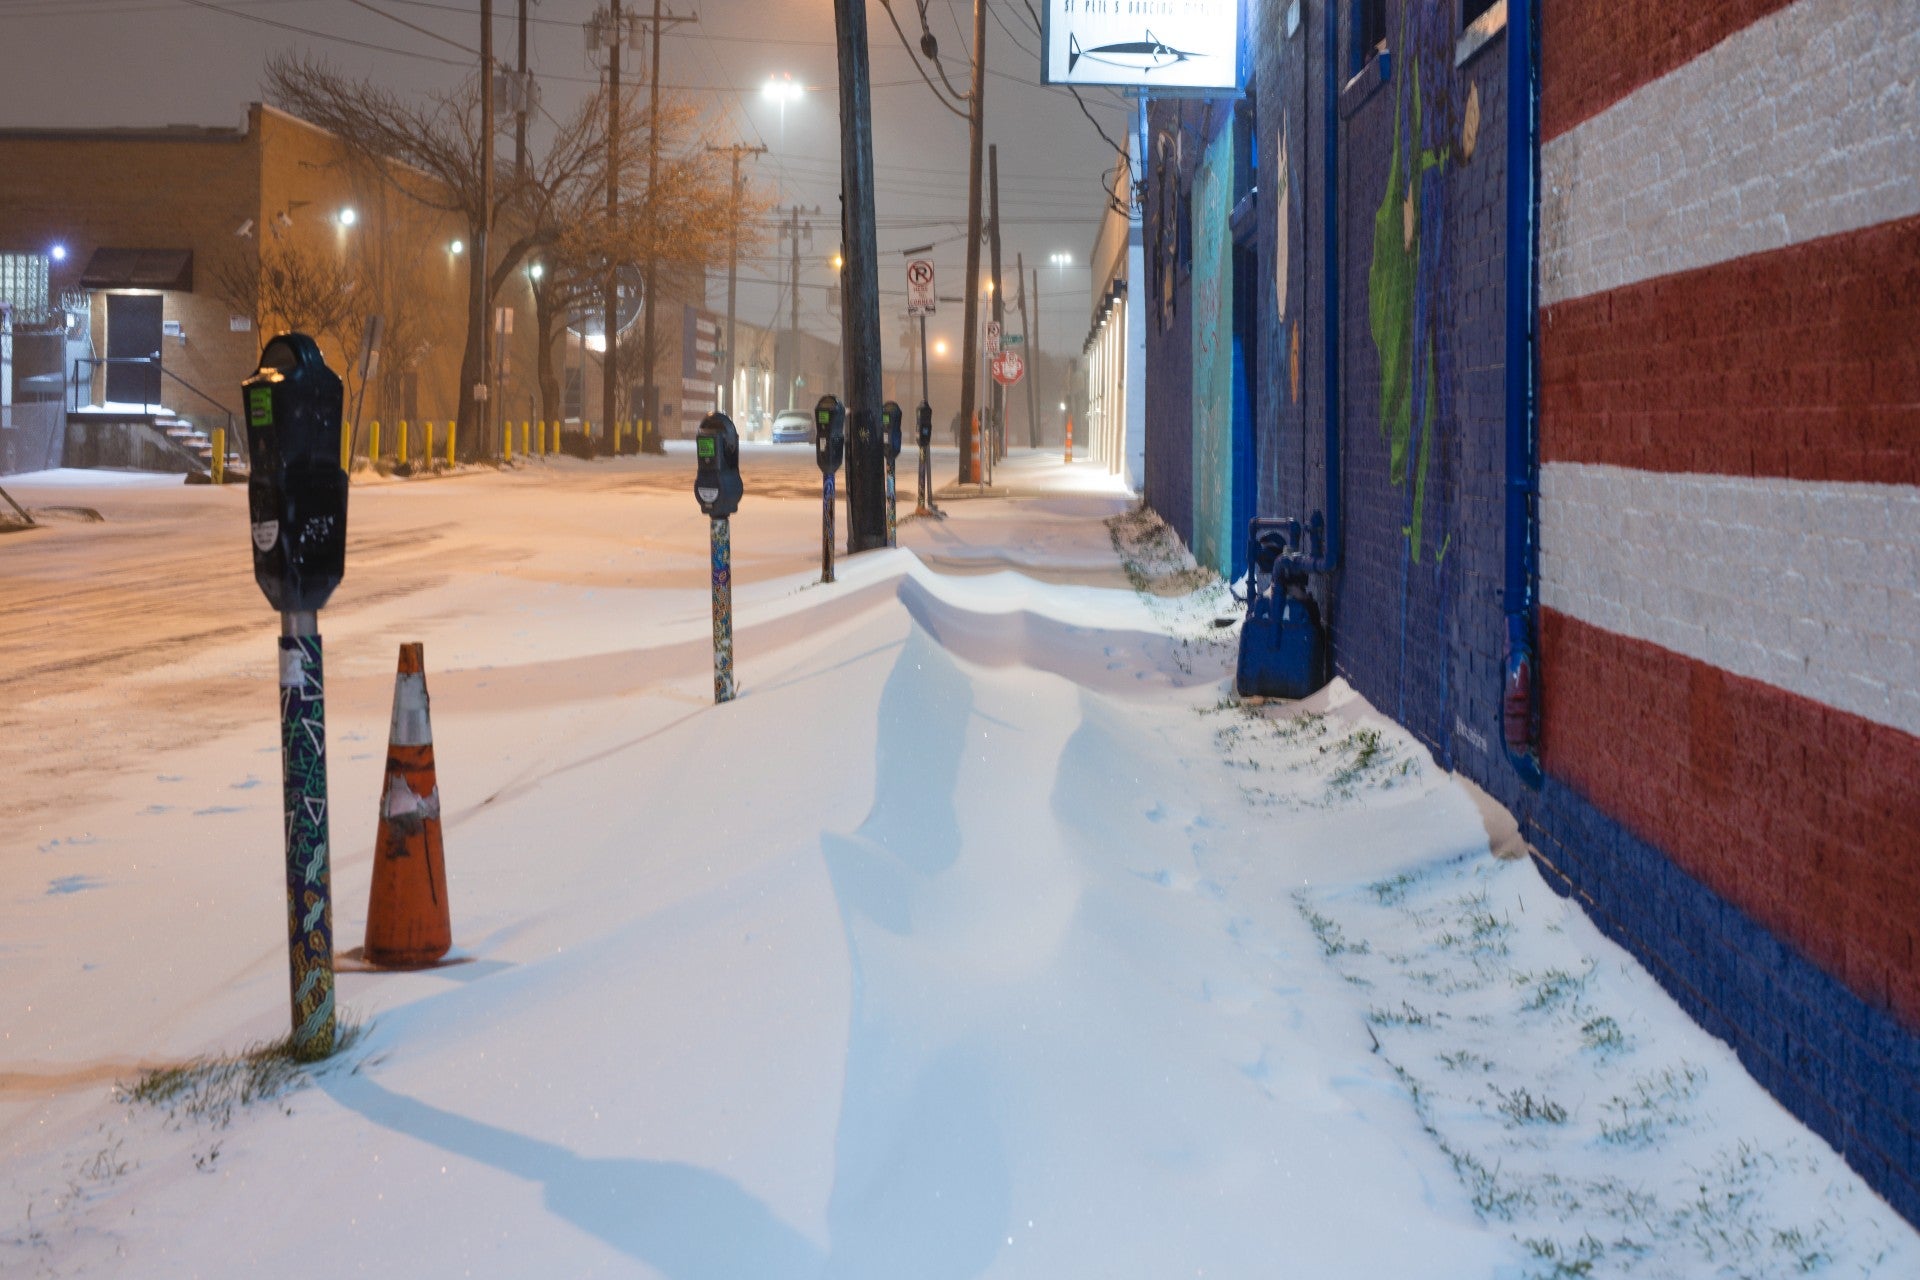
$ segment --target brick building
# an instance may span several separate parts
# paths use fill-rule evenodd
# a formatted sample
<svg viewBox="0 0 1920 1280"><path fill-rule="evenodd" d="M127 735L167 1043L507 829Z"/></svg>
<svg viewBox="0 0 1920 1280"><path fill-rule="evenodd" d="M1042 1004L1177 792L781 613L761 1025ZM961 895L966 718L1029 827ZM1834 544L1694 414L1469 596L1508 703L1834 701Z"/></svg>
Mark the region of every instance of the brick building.
<svg viewBox="0 0 1920 1280"><path fill-rule="evenodd" d="M469 262L463 219L434 207L428 179L406 170L384 177L328 133L274 108L255 103L241 129L186 127L92 130L0 130L0 303L10 303L16 320L11 401L39 399L43 412L63 419L52 462L171 466L153 424L177 420L205 430L237 417L239 382L254 366L267 331L295 321L313 329L329 362L348 382L348 412L364 423L383 422L382 452L394 453L397 422L409 421L415 449L424 444L424 423L455 418L467 324ZM509 420L540 418L531 265L513 274L496 295L494 411ZM565 332L555 342L554 363L569 417L604 426L598 353ZM664 291L656 337L659 396L669 435L676 434L681 410L683 302ZM364 389L359 376L361 348L371 315L383 320L380 359ZM11 467L47 465L49 449L27 449ZM697 301L705 283L697 274L678 290ZM29 408L10 404L9 420L28 421ZM623 337L623 346L640 342L637 323ZM637 380L628 401L641 403Z"/></svg>
<svg viewBox="0 0 1920 1280"><path fill-rule="evenodd" d="M1709 0L1692 6L1605 6L1585 0L1250 0L1242 7L1246 74L1237 98L1153 99L1142 112L1147 387L1146 496L1205 562L1229 574L1249 515L1324 516L1329 540L1314 573L1339 674L1514 812L1541 868L1907 1217L1920 1222L1920 338L1920 16L1911 0ZM1504 698L1530 657L1537 700Z"/></svg>

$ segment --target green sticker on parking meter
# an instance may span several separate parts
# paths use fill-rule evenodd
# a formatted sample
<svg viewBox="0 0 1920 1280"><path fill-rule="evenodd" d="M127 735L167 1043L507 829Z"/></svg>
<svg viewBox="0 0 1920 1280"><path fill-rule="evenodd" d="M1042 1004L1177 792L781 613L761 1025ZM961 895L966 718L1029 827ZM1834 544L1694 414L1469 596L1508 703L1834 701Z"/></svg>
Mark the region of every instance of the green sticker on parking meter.
<svg viewBox="0 0 1920 1280"><path fill-rule="evenodd" d="M249 388L248 400L249 425L257 427L271 426L273 422L271 388L266 387Z"/></svg>
<svg viewBox="0 0 1920 1280"><path fill-rule="evenodd" d="M697 442L698 457L703 460L712 460L716 455L716 439L711 436L699 436Z"/></svg>

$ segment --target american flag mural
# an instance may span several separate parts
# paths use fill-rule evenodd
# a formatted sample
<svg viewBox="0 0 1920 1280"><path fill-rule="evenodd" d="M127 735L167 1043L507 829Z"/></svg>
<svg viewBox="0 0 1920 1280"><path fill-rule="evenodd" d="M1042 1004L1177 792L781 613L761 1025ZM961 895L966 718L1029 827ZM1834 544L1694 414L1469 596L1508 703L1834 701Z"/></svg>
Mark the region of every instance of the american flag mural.
<svg viewBox="0 0 1920 1280"><path fill-rule="evenodd" d="M1557 0L1542 16L1540 258L1540 555L1546 767L1864 1001L1920 1029L1920 93L1920 0L1723 0L1678 7Z"/></svg>

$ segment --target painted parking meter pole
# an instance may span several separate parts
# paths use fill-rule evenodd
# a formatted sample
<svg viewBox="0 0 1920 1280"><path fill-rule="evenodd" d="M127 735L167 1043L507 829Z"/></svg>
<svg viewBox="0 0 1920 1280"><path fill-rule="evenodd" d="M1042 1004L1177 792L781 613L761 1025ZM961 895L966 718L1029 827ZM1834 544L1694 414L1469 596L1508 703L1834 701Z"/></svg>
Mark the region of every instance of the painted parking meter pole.
<svg viewBox="0 0 1920 1280"><path fill-rule="evenodd" d="M916 514L923 517L938 517L942 515L934 500L931 457L932 413L930 404L924 399L916 409L916 438L919 455L919 493Z"/></svg>
<svg viewBox="0 0 1920 1280"><path fill-rule="evenodd" d="M730 553L730 515L736 510L744 489L739 470L739 438L735 426L725 414L714 412L701 421L696 438L697 465L694 493L701 509L710 519L714 661L714 691L716 705L733 699L735 692L732 639Z"/></svg>
<svg viewBox="0 0 1920 1280"><path fill-rule="evenodd" d="M816 461L823 475L823 562L822 583L832 583L834 579L834 516L835 474L842 462L845 450L845 411L836 397L830 394L820 397L814 412Z"/></svg>
<svg viewBox="0 0 1920 1280"><path fill-rule="evenodd" d="M886 465L885 484L887 547L897 547L896 462L902 444L902 408L897 402L889 400L883 404L881 414L883 447Z"/></svg>
<svg viewBox="0 0 1920 1280"><path fill-rule="evenodd" d="M344 388L310 336L286 332L267 343L256 371L242 383L250 450L249 509L256 581L280 616L279 670L292 1048L297 1058L312 1060L328 1056L335 1046L335 1021L322 650L316 616L344 575L347 477L338 459Z"/></svg>

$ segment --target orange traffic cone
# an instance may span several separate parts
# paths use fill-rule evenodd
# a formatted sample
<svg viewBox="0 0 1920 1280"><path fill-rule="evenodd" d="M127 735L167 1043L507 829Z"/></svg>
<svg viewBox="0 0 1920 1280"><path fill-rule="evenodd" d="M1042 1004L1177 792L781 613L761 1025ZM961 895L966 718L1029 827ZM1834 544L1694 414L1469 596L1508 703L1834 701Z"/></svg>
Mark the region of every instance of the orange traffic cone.
<svg viewBox="0 0 1920 1280"><path fill-rule="evenodd" d="M1065 438L1064 461L1070 463L1073 459L1073 421L1070 413L1066 419L1065 430Z"/></svg>
<svg viewBox="0 0 1920 1280"><path fill-rule="evenodd" d="M401 644L376 846L364 951L368 963L391 968L418 968L434 964L452 947L438 795L421 643Z"/></svg>

